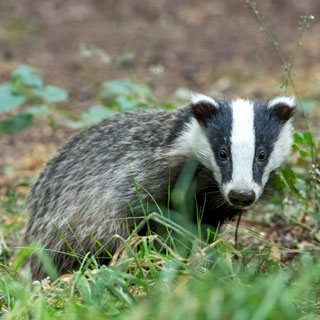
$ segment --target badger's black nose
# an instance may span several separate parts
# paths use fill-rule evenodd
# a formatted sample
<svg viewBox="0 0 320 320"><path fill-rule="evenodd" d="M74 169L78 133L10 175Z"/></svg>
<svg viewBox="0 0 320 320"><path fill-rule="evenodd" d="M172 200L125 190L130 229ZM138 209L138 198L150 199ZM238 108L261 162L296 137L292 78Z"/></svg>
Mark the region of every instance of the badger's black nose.
<svg viewBox="0 0 320 320"><path fill-rule="evenodd" d="M231 190L228 195L228 198L232 205L240 207L245 207L250 205L254 203L255 199L255 192L252 190L241 189L239 190Z"/></svg>

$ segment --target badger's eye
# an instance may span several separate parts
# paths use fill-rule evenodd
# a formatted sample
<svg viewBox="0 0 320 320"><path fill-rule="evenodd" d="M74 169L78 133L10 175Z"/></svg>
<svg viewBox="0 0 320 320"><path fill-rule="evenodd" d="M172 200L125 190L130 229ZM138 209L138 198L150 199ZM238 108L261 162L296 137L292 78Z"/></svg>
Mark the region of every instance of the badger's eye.
<svg viewBox="0 0 320 320"><path fill-rule="evenodd" d="M258 154L258 160L261 161L265 161L267 156L265 151L264 150L260 150Z"/></svg>
<svg viewBox="0 0 320 320"><path fill-rule="evenodd" d="M219 153L219 159L223 161L227 160L228 157L227 154L226 150L220 150Z"/></svg>

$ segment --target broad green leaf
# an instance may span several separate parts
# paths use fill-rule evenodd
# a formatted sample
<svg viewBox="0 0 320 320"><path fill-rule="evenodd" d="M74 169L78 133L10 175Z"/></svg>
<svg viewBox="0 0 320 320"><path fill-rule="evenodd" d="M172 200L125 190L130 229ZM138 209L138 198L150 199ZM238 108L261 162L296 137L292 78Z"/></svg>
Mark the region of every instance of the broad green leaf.
<svg viewBox="0 0 320 320"><path fill-rule="evenodd" d="M303 134L306 144L312 147L314 146L313 138L311 132L304 132Z"/></svg>
<svg viewBox="0 0 320 320"><path fill-rule="evenodd" d="M299 150L300 156L304 158L308 156L309 154L309 152L300 148Z"/></svg>
<svg viewBox="0 0 320 320"><path fill-rule="evenodd" d="M81 118L82 118L85 125L89 126L89 125L97 123L102 120L109 117L115 113L111 110L103 106L91 106L88 111L84 112L83 113Z"/></svg>
<svg viewBox="0 0 320 320"><path fill-rule="evenodd" d="M133 83L129 80L127 79L124 79L120 80L114 80L103 82L103 83L100 90L99 95L102 98L108 98L113 96L124 95L128 95L129 90L130 86Z"/></svg>
<svg viewBox="0 0 320 320"><path fill-rule="evenodd" d="M296 131L293 136L294 138L294 142L297 144L303 144L305 139L303 135L303 133Z"/></svg>
<svg viewBox="0 0 320 320"><path fill-rule="evenodd" d="M118 96L122 96L151 101L154 99L152 91L146 84L135 83L128 79L123 79L121 80L113 80L104 82L102 85L98 95L100 99L112 99Z"/></svg>
<svg viewBox="0 0 320 320"><path fill-rule="evenodd" d="M64 121L63 122L64 125L70 128L76 129L80 129L94 124L99 122L104 119L109 117L115 113L115 112L103 106L93 106L87 111L82 113L80 121L76 121L68 119Z"/></svg>
<svg viewBox="0 0 320 320"><path fill-rule="evenodd" d="M138 97L143 98L144 98L149 101L151 101L154 99L152 91L150 87L144 84L138 83L132 83L131 88L131 94Z"/></svg>
<svg viewBox="0 0 320 320"><path fill-rule="evenodd" d="M68 119L66 119L62 121L62 125L64 125L66 127L73 129L81 129L87 126L81 121L76 121Z"/></svg>
<svg viewBox="0 0 320 320"><path fill-rule="evenodd" d="M293 146L293 150L294 149L298 151L299 151L300 155L300 156L304 158L308 156L309 152L301 148L296 144L293 144L292 148Z"/></svg>
<svg viewBox="0 0 320 320"><path fill-rule="evenodd" d="M32 125L33 121L33 116L30 114L22 113L18 113L20 114L13 115L8 118L8 119L1 121L0 122L0 136L3 135L11 135L28 128Z"/></svg>
<svg viewBox="0 0 320 320"><path fill-rule="evenodd" d="M25 102L26 98L23 96L12 92L12 89L9 83L4 83L6 84L0 85L0 114L3 113L13 110L13 109L18 107Z"/></svg>
<svg viewBox="0 0 320 320"><path fill-rule="evenodd" d="M49 110L48 106L44 105L39 105L41 106L32 106L27 108L25 112L32 115L48 115L50 114L50 110Z"/></svg>
<svg viewBox="0 0 320 320"><path fill-rule="evenodd" d="M293 184L294 183L298 180L297 179L295 172L290 168L284 168L282 171L283 176L286 180L290 180Z"/></svg>
<svg viewBox="0 0 320 320"><path fill-rule="evenodd" d="M68 93L66 90L53 86L50 86L50 85L43 88L36 88L31 91L37 96L41 98L46 102L50 103L67 101L68 97Z"/></svg>
<svg viewBox="0 0 320 320"><path fill-rule="evenodd" d="M11 81L12 85L16 86L21 84L31 86L29 87L34 87L41 88L43 84L41 79L38 74L39 70L35 68L31 67L27 65L20 65L17 69L12 72Z"/></svg>
<svg viewBox="0 0 320 320"><path fill-rule="evenodd" d="M117 97L114 101L118 103L121 110L122 111L124 111L132 109L137 107L138 106L137 101L133 101L133 99L129 97L121 96Z"/></svg>
<svg viewBox="0 0 320 320"><path fill-rule="evenodd" d="M294 134L294 142L297 144L306 144L312 147L314 147L313 136L312 138L312 133L308 131L306 132L300 132L296 131Z"/></svg>
<svg viewBox="0 0 320 320"><path fill-rule="evenodd" d="M272 177L272 185L275 189L280 190L285 190L286 188L286 184L284 180L282 179L281 175L277 174Z"/></svg>
<svg viewBox="0 0 320 320"><path fill-rule="evenodd" d="M291 191L299 198L302 200L306 200L306 199L300 192L295 185L296 181L297 183L297 178L295 173L294 172L291 168L286 168L282 170L282 173L283 177Z"/></svg>

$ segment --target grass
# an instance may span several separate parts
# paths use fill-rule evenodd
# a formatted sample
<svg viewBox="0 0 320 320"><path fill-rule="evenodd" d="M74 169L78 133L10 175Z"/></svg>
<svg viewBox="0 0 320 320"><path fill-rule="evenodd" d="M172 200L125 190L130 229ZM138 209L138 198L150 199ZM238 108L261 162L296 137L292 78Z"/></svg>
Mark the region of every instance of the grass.
<svg viewBox="0 0 320 320"><path fill-rule="evenodd" d="M101 266L94 262L88 265L86 258L77 272L64 275L52 283L49 278L33 282L27 270L21 270L18 275L14 269L19 253L12 264L5 260L0 271L0 314L2 319L110 319L265 319L314 319L319 312L320 260L307 251L297 250L299 257L289 264L283 264L270 258L270 251L266 247L262 250L248 247L236 250L224 234L217 235L213 242L205 243L194 233L157 213L153 213L138 224L137 229L142 228L144 224L153 221L163 224L167 229L173 232L169 234L178 246L188 250L180 250L168 245L166 240L155 234L140 237L134 231L127 240L123 240L108 266ZM239 232L249 232L242 227ZM7 211L6 215L18 215ZM273 243L268 243L272 247L276 247Z"/></svg>

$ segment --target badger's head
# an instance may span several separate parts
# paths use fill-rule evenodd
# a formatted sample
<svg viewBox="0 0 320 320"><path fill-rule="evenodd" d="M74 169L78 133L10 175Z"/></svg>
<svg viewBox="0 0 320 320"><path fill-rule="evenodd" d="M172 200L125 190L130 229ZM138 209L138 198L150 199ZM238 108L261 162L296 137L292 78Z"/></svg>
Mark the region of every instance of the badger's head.
<svg viewBox="0 0 320 320"><path fill-rule="evenodd" d="M213 172L214 178L219 185L221 193L230 205L240 207L247 207L253 204L261 195L271 172L278 168L290 152L292 141L291 122L295 108L294 98L279 97L267 102L263 103L240 99L233 101L214 100L209 97L201 95L193 95L191 106L193 117L182 137L183 143L202 164Z"/></svg>

